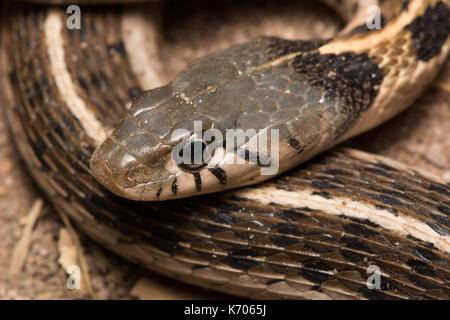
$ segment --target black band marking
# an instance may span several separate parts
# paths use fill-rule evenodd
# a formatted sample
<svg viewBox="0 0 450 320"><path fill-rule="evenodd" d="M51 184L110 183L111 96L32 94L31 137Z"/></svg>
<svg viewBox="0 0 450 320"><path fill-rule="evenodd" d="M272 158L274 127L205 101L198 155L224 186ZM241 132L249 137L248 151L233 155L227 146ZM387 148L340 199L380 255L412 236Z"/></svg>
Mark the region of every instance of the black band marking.
<svg viewBox="0 0 450 320"><path fill-rule="evenodd" d="M349 116L342 128L337 132L337 136L343 135L359 117L361 113L369 108L378 94L379 86L382 82L383 78L383 70L373 61L374 57L369 57L366 53L358 54L350 52L345 52L338 55L332 54L321 54L315 53L302 55L295 57L292 61L292 66L296 72L306 76L311 85L317 87L322 88L326 94L325 97L332 101L339 101L342 106L340 112Z"/></svg>
<svg viewBox="0 0 450 320"><path fill-rule="evenodd" d="M218 167L208 167L208 169L219 181L222 185L226 184L227 179L227 175L225 171L222 169Z"/></svg>
<svg viewBox="0 0 450 320"><path fill-rule="evenodd" d="M176 177L174 181L173 181L171 189L173 194L176 195L178 193L178 189L177 180Z"/></svg>
<svg viewBox="0 0 450 320"><path fill-rule="evenodd" d="M201 191L202 187L202 181L201 176L198 172L194 172L192 173L194 177L194 178L197 191Z"/></svg>

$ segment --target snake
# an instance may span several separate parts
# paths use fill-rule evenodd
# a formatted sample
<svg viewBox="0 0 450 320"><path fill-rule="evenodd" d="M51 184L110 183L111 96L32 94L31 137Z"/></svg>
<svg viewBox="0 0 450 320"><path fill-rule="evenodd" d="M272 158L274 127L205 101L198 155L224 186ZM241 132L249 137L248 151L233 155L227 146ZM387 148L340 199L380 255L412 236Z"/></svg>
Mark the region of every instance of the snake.
<svg viewBox="0 0 450 320"><path fill-rule="evenodd" d="M450 2L446 0L325 0L348 24L334 38L313 40L288 40L272 37L260 37L195 59L167 83L156 88L142 87L138 69L153 70L147 59L132 61L141 48L127 46L118 20L128 14L105 4L127 1L95 1L104 7L82 6L81 29L66 28L65 1L36 1L41 4L8 3L4 9L1 29L3 82L2 89L12 136L33 180L58 212L66 214L84 234L125 259L177 280L228 294L255 299L450 299L450 186L444 179L387 158L353 149L332 147L380 124L402 111L420 96L445 61L450 49ZM234 144L227 139L205 139L208 130L224 136L229 129L255 130ZM190 150L204 150L214 144L212 155L193 162L180 156ZM367 285L371 267L376 267L380 278L379 287ZM379 14L374 25L368 24L367 13L375 8ZM266 148L257 148L264 135L269 136ZM276 172L269 170L276 163Z"/></svg>

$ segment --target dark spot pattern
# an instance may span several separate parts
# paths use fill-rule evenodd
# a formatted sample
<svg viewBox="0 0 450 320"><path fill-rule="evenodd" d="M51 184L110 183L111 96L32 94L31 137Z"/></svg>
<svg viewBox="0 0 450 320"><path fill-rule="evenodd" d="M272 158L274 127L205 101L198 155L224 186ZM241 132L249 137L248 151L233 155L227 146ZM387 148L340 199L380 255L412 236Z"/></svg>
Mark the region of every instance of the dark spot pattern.
<svg viewBox="0 0 450 320"><path fill-rule="evenodd" d="M445 229L441 226L438 224L430 222L427 222L428 227L429 226L435 231L441 235L446 236L450 236L450 231Z"/></svg>
<svg viewBox="0 0 450 320"><path fill-rule="evenodd" d="M443 261L439 257L430 250L426 248L418 247L415 249L416 255L422 259L424 259L427 261Z"/></svg>
<svg viewBox="0 0 450 320"><path fill-rule="evenodd" d="M428 61L439 54L450 33L450 8L440 0L434 7L429 6L424 14L414 19L412 23L405 28L410 31L414 40L414 46L417 51L417 59L423 61Z"/></svg>
<svg viewBox="0 0 450 320"><path fill-rule="evenodd" d="M322 189L331 189L338 188L340 187L327 181L318 181L316 180L311 182L311 186L315 188Z"/></svg>
<svg viewBox="0 0 450 320"><path fill-rule="evenodd" d="M428 289L434 289L438 288L438 284L424 277L413 276L413 275L408 273L404 273L409 280L416 285ZM414 271L427 274L428 272L415 262L411 262L411 266Z"/></svg>
<svg viewBox="0 0 450 320"><path fill-rule="evenodd" d="M230 265L232 267L241 270L246 271L258 265L260 263L257 261L251 260L245 257L233 256L227 256L229 257L224 257L219 260L223 262Z"/></svg>

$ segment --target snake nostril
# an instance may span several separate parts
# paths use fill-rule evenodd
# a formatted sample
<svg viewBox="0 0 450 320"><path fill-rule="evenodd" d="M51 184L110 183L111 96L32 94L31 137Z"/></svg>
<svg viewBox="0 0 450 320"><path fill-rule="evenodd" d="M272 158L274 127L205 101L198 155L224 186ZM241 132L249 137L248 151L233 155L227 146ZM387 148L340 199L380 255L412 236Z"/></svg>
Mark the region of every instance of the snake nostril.
<svg viewBox="0 0 450 320"><path fill-rule="evenodd" d="M92 175L95 179L98 182L104 187L116 193L120 191L112 178L112 171L105 163L102 159L98 157L98 154L94 152L90 162L90 168Z"/></svg>

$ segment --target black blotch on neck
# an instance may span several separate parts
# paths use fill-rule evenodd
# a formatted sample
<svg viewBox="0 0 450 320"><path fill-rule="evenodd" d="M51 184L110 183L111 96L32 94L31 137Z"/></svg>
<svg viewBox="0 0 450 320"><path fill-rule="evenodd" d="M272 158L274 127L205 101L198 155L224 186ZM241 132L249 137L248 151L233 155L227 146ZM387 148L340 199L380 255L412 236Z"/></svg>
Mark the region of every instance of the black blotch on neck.
<svg viewBox="0 0 450 320"><path fill-rule="evenodd" d="M381 194L375 194L370 197L373 199L379 201L385 204L389 207L390 206L402 206L404 205L403 202L393 197L387 195Z"/></svg>
<svg viewBox="0 0 450 320"><path fill-rule="evenodd" d="M379 91L379 86L382 82L383 78L383 70L366 53L361 54L357 54L350 52L345 52L340 55L312 53L298 56L293 59L291 64L294 70L298 73L306 76L310 85L324 90L326 99L331 101L340 103L342 107L340 112L349 116L346 121L337 133L338 137L346 132L359 117L362 112L370 108Z"/></svg>
<svg viewBox="0 0 450 320"><path fill-rule="evenodd" d="M438 224L431 222L427 222L425 223L429 226L436 232L443 236L450 236L450 231L447 230L443 227Z"/></svg>
<svg viewBox="0 0 450 320"><path fill-rule="evenodd" d="M329 193L324 191L321 192L315 191L311 194L314 195L320 196L326 199L331 199L331 197Z"/></svg>
<svg viewBox="0 0 450 320"><path fill-rule="evenodd" d="M421 247L416 247L414 250L413 254L423 260L424 259L431 261L441 261L443 260L429 249Z"/></svg>
<svg viewBox="0 0 450 320"><path fill-rule="evenodd" d="M411 259L407 261L408 266L409 266L416 272L422 275L424 275L432 278L437 276L436 275L430 268L427 262L422 261L413 259ZM435 287L431 284L427 284L422 287L426 287L431 288Z"/></svg>
<svg viewBox="0 0 450 320"><path fill-rule="evenodd" d="M258 262L249 257L258 256L258 254L253 250L247 249L249 250L240 249L242 250L232 249L227 257L223 257L219 259L222 262L228 264L232 267L244 271L246 271L258 265Z"/></svg>
<svg viewBox="0 0 450 320"><path fill-rule="evenodd" d="M440 0L434 7L429 6L423 15L420 16L413 20L412 23L405 27L405 29L410 31L414 40L414 46L417 51L417 59L423 61L428 61L439 54L450 33L450 8Z"/></svg>

